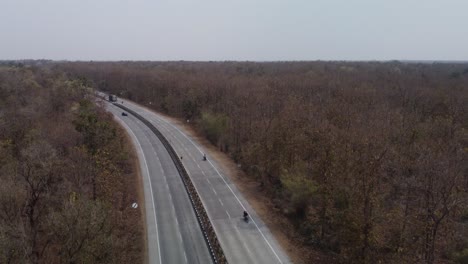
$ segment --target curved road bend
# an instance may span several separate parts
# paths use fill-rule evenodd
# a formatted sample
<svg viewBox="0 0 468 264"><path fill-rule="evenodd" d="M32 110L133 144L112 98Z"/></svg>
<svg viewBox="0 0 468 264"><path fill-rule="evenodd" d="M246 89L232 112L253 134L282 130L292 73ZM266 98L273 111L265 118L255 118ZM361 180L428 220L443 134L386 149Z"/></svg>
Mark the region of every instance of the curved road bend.
<svg viewBox="0 0 468 264"><path fill-rule="evenodd" d="M229 263L263 263L267 264L278 263L292 263L269 230L235 186L223 172L218 164L207 155L208 161L201 161L205 149L188 135L184 133L182 129L163 116L158 114L127 100L123 100L125 106L135 111L152 123L170 142L178 154L183 157L182 161L194 184L206 209L225 254ZM244 209L250 214L251 220L246 224L242 219L242 213Z"/></svg>
<svg viewBox="0 0 468 264"><path fill-rule="evenodd" d="M122 110L106 102L107 109L114 115L116 120L124 127L130 136L137 151L144 185L147 230L148 234L148 253L149 263L166 264L178 263L183 264L201 263L199 264L213 263L193 209L181 179L167 151L153 132L139 120L131 115L121 116Z"/></svg>

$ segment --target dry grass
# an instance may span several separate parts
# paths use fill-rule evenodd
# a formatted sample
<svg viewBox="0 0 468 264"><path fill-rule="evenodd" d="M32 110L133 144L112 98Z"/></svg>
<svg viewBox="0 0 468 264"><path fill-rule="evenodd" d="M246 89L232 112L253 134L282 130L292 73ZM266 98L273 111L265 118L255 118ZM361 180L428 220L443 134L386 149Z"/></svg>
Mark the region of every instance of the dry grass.
<svg viewBox="0 0 468 264"><path fill-rule="evenodd" d="M117 228L117 243L114 244L115 250L119 250L119 263L148 263L147 254L147 245L143 185L139 167L139 163L135 149L129 136L119 125L118 129L122 139L123 150L127 155L124 166L124 172L117 176L118 180L110 178L106 183L113 192L117 199L112 199L113 203L113 208L119 208L119 210L114 209L114 216L112 225ZM135 202L139 203L137 210L130 206Z"/></svg>
<svg viewBox="0 0 468 264"><path fill-rule="evenodd" d="M227 154L220 151L207 140L203 137L191 126L182 120L159 113L158 114L163 116L182 129L182 131L201 144L210 156L221 166L224 173L231 180L246 199L269 229L278 242L288 255L293 263L301 264L310 263L321 264L337 262L333 259L320 251L316 250L301 243L300 235L297 233L295 228L287 218L283 216L279 210L271 210L275 207L269 196L259 185L253 178L243 172ZM147 107L141 106L151 111L155 111Z"/></svg>

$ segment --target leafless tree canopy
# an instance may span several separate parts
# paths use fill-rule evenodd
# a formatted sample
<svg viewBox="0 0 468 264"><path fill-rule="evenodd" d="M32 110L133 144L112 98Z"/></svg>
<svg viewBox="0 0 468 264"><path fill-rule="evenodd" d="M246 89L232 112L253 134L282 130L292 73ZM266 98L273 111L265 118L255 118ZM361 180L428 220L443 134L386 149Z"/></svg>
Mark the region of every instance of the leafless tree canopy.
<svg viewBox="0 0 468 264"><path fill-rule="evenodd" d="M129 206L136 198L133 163L123 133L108 114L95 104L89 89L79 80L71 80L56 70L45 67L0 66L0 263L143 263L142 219L139 211Z"/></svg>
<svg viewBox="0 0 468 264"><path fill-rule="evenodd" d="M299 237L303 245L321 251L339 261L349 263L417 263L466 262L468 258L467 157L468 145L468 64L406 64L398 62L379 63L327 62L289 62L267 63L233 62L141 62L91 63L63 63L55 66L87 85L125 97L170 115L189 120L209 140L232 157L249 176L257 180L263 195L267 195L275 205L278 217L286 217L294 227L294 238Z"/></svg>

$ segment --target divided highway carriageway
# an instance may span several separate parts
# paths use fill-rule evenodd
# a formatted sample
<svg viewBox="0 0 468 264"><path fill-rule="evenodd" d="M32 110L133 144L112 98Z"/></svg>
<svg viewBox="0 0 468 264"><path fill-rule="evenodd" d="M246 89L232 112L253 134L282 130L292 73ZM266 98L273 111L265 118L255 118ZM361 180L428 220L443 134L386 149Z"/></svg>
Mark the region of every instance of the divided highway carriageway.
<svg viewBox="0 0 468 264"><path fill-rule="evenodd" d="M148 235L148 253L149 263L229 263L233 264L262 263L268 264L277 263L292 263L266 226L216 162L207 154L207 161L203 161L204 148L180 127L167 118L130 101L120 99L117 103L105 102L106 107L126 130L130 136L138 154L144 187L147 231ZM243 210L249 212L249 222L242 220ZM188 183L180 173L181 165L189 178ZM204 208L200 211L194 209L194 203ZM190 189L187 184L192 186L194 194L190 194ZM165 144L170 144L173 154ZM205 227L209 225L213 234ZM210 219L203 220L203 214ZM179 158L176 162L174 155ZM123 116L124 111L128 116Z"/></svg>

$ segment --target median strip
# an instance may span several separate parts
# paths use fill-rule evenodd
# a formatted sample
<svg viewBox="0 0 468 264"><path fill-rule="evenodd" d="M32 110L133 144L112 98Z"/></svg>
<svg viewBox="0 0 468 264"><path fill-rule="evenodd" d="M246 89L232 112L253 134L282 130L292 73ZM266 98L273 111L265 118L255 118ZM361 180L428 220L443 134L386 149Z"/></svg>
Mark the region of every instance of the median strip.
<svg viewBox="0 0 468 264"><path fill-rule="evenodd" d="M155 134L165 147L174 163L179 174L183 182L190 199L192 206L194 210L210 252L211 256L215 264L226 264L228 263L225 256L210 220L192 181L174 149L160 131L150 122L134 111L118 103L114 103L112 104L128 112L133 115L151 129L151 131Z"/></svg>

